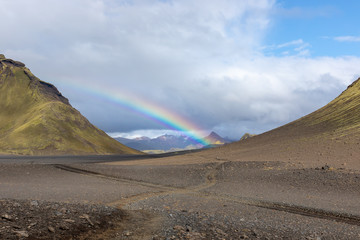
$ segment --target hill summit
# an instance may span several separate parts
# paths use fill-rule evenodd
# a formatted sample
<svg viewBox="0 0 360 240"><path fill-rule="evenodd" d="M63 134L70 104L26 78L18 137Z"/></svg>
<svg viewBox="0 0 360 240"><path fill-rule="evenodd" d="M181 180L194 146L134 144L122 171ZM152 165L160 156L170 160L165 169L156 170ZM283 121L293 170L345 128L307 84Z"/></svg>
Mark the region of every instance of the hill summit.
<svg viewBox="0 0 360 240"><path fill-rule="evenodd" d="M7 58L0 53L0 154L50 155L71 154L133 154L139 152L121 144L107 135L106 133L94 126L78 111L72 107L67 99L52 84L42 81L33 75L29 69L23 63Z"/></svg>

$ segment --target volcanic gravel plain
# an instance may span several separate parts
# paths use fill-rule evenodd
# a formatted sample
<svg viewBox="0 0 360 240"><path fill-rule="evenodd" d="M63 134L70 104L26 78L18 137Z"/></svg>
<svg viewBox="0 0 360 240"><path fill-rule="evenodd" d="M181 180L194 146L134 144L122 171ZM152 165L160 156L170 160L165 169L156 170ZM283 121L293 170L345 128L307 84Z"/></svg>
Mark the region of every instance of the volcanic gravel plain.
<svg viewBox="0 0 360 240"><path fill-rule="evenodd" d="M231 145L220 148L186 154L123 156L75 156L53 157L24 157L4 156L0 158L0 239L317 239L360 239L360 172L356 164L344 166L335 159L324 161L309 161L308 157L314 158L317 153L313 155L305 154L296 161L287 161L265 149L259 149L256 159L252 154L240 159L238 154L230 154L229 148L239 149L237 145ZM267 158L262 157L261 151L267 152Z"/></svg>

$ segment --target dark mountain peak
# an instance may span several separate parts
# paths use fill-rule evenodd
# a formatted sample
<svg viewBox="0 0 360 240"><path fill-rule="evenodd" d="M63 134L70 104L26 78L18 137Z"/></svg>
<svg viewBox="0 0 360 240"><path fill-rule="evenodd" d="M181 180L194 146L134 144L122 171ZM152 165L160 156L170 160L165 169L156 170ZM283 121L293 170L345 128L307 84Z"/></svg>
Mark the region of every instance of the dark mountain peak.
<svg viewBox="0 0 360 240"><path fill-rule="evenodd" d="M27 67L26 69L25 67L24 72L32 82L42 93L43 94L51 99L60 101L66 104L70 105L69 100L62 95L55 86L49 83L42 81L32 74L31 72Z"/></svg>
<svg viewBox="0 0 360 240"><path fill-rule="evenodd" d="M212 131L209 135L208 137L221 138L223 138L221 136L216 133L217 132Z"/></svg>
<svg viewBox="0 0 360 240"><path fill-rule="evenodd" d="M222 144L228 143L228 141L227 141L215 132L213 130L208 136L204 138L205 140L211 144L221 145Z"/></svg>
<svg viewBox="0 0 360 240"><path fill-rule="evenodd" d="M33 92L39 93L37 98L44 97L52 101L60 101L66 104L70 105L68 99L63 96L58 90L55 86L49 83L42 81L32 74L30 70L21 62L12 60L13 59L8 59L2 54L0 54L0 74L3 75L1 80L5 82L5 78L14 81L26 81L24 82ZM16 75L24 75L27 77L16 77ZM16 85L18 83L12 83Z"/></svg>
<svg viewBox="0 0 360 240"><path fill-rule="evenodd" d="M25 67L25 64L21 62L10 59L7 59L4 54L0 54L0 62L3 63L4 63L11 66L18 67Z"/></svg>

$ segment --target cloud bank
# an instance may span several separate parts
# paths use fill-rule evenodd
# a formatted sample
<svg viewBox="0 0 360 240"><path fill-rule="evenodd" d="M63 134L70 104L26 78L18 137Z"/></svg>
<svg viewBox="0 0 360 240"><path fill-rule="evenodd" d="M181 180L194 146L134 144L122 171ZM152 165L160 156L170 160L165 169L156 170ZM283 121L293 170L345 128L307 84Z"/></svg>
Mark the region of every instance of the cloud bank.
<svg viewBox="0 0 360 240"><path fill-rule="evenodd" d="M360 59L356 57L320 57L312 58L309 49L312 45L301 39L296 39L269 47L264 40L274 24L272 15L278 6L273 0L248 1L152 1L78 0L70 1L14 0L1 1L2 31L5 35L0 38L1 51L9 57L23 61L42 80L54 83L89 120L107 132L133 132L140 129L160 131L164 127L110 102L105 101L81 90L79 85L92 86L100 91L108 89L123 91L139 96L182 115L207 131L215 130L223 136L238 138L246 132L259 133L281 125L311 112L333 99L349 84L359 76ZM280 49L283 54L277 55L270 52ZM337 41L351 41L340 37Z"/></svg>

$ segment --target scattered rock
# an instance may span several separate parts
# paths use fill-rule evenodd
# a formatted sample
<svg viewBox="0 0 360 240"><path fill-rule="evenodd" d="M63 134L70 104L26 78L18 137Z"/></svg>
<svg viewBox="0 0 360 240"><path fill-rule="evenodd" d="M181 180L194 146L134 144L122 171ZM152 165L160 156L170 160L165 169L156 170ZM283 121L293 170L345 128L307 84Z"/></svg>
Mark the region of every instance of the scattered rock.
<svg viewBox="0 0 360 240"><path fill-rule="evenodd" d="M38 201L34 200L30 202L30 205L34 207L38 207L39 205Z"/></svg>
<svg viewBox="0 0 360 240"><path fill-rule="evenodd" d="M18 203L14 203L14 207L19 207L22 206Z"/></svg>
<svg viewBox="0 0 360 240"><path fill-rule="evenodd" d="M79 217L85 219L86 219L91 226L94 226L94 224L91 220L89 216L90 215L85 214L82 216Z"/></svg>
<svg viewBox="0 0 360 240"><path fill-rule="evenodd" d="M131 236L133 234L129 231L124 231L123 235L126 236Z"/></svg>
<svg viewBox="0 0 360 240"><path fill-rule="evenodd" d="M59 228L61 230L69 230L69 227L65 225L60 225Z"/></svg>
<svg viewBox="0 0 360 240"><path fill-rule="evenodd" d="M160 236L157 235L153 236L152 240L166 240L169 239L163 236Z"/></svg>
<svg viewBox="0 0 360 240"><path fill-rule="evenodd" d="M106 207L99 205L78 204L58 203L42 201L21 200L1 199L0 204L1 213L0 214L0 239L85 239L88 234L95 236L100 233L105 229L111 228L109 222L114 221L118 222L123 219L124 213L118 209ZM54 215L56 211L66 213L66 217ZM80 216L88 220L79 221L75 221ZM89 233L89 226L91 221L94 225ZM40 207L35 207L37 205Z"/></svg>
<svg viewBox="0 0 360 240"><path fill-rule="evenodd" d="M329 170L330 168L330 166L326 165L321 168L323 170Z"/></svg>
<svg viewBox="0 0 360 240"><path fill-rule="evenodd" d="M15 232L17 236L20 237L25 237L25 238L29 237L29 235L27 231L14 231L14 234Z"/></svg>
<svg viewBox="0 0 360 240"><path fill-rule="evenodd" d="M36 224L37 226L37 222L33 222L32 224L31 222L27 228L29 229L35 226Z"/></svg>
<svg viewBox="0 0 360 240"><path fill-rule="evenodd" d="M69 212L66 208L61 208L60 211L61 213L65 214Z"/></svg>
<svg viewBox="0 0 360 240"><path fill-rule="evenodd" d="M225 233L222 229L218 228L216 230L217 233L223 236L227 236L228 234Z"/></svg>
<svg viewBox="0 0 360 240"><path fill-rule="evenodd" d="M9 221L12 221L12 217L10 215L6 214L2 215L2 218Z"/></svg>
<svg viewBox="0 0 360 240"><path fill-rule="evenodd" d="M55 214L57 216L62 216L63 215L60 211L56 211Z"/></svg>
<svg viewBox="0 0 360 240"><path fill-rule="evenodd" d="M243 234L240 236L240 239L249 239L249 237L247 235Z"/></svg>
<svg viewBox="0 0 360 240"><path fill-rule="evenodd" d="M69 219L64 219L64 222L71 223L75 223L75 220Z"/></svg>
<svg viewBox="0 0 360 240"><path fill-rule="evenodd" d="M173 227L174 230L179 231L185 231L184 227L177 225Z"/></svg>

